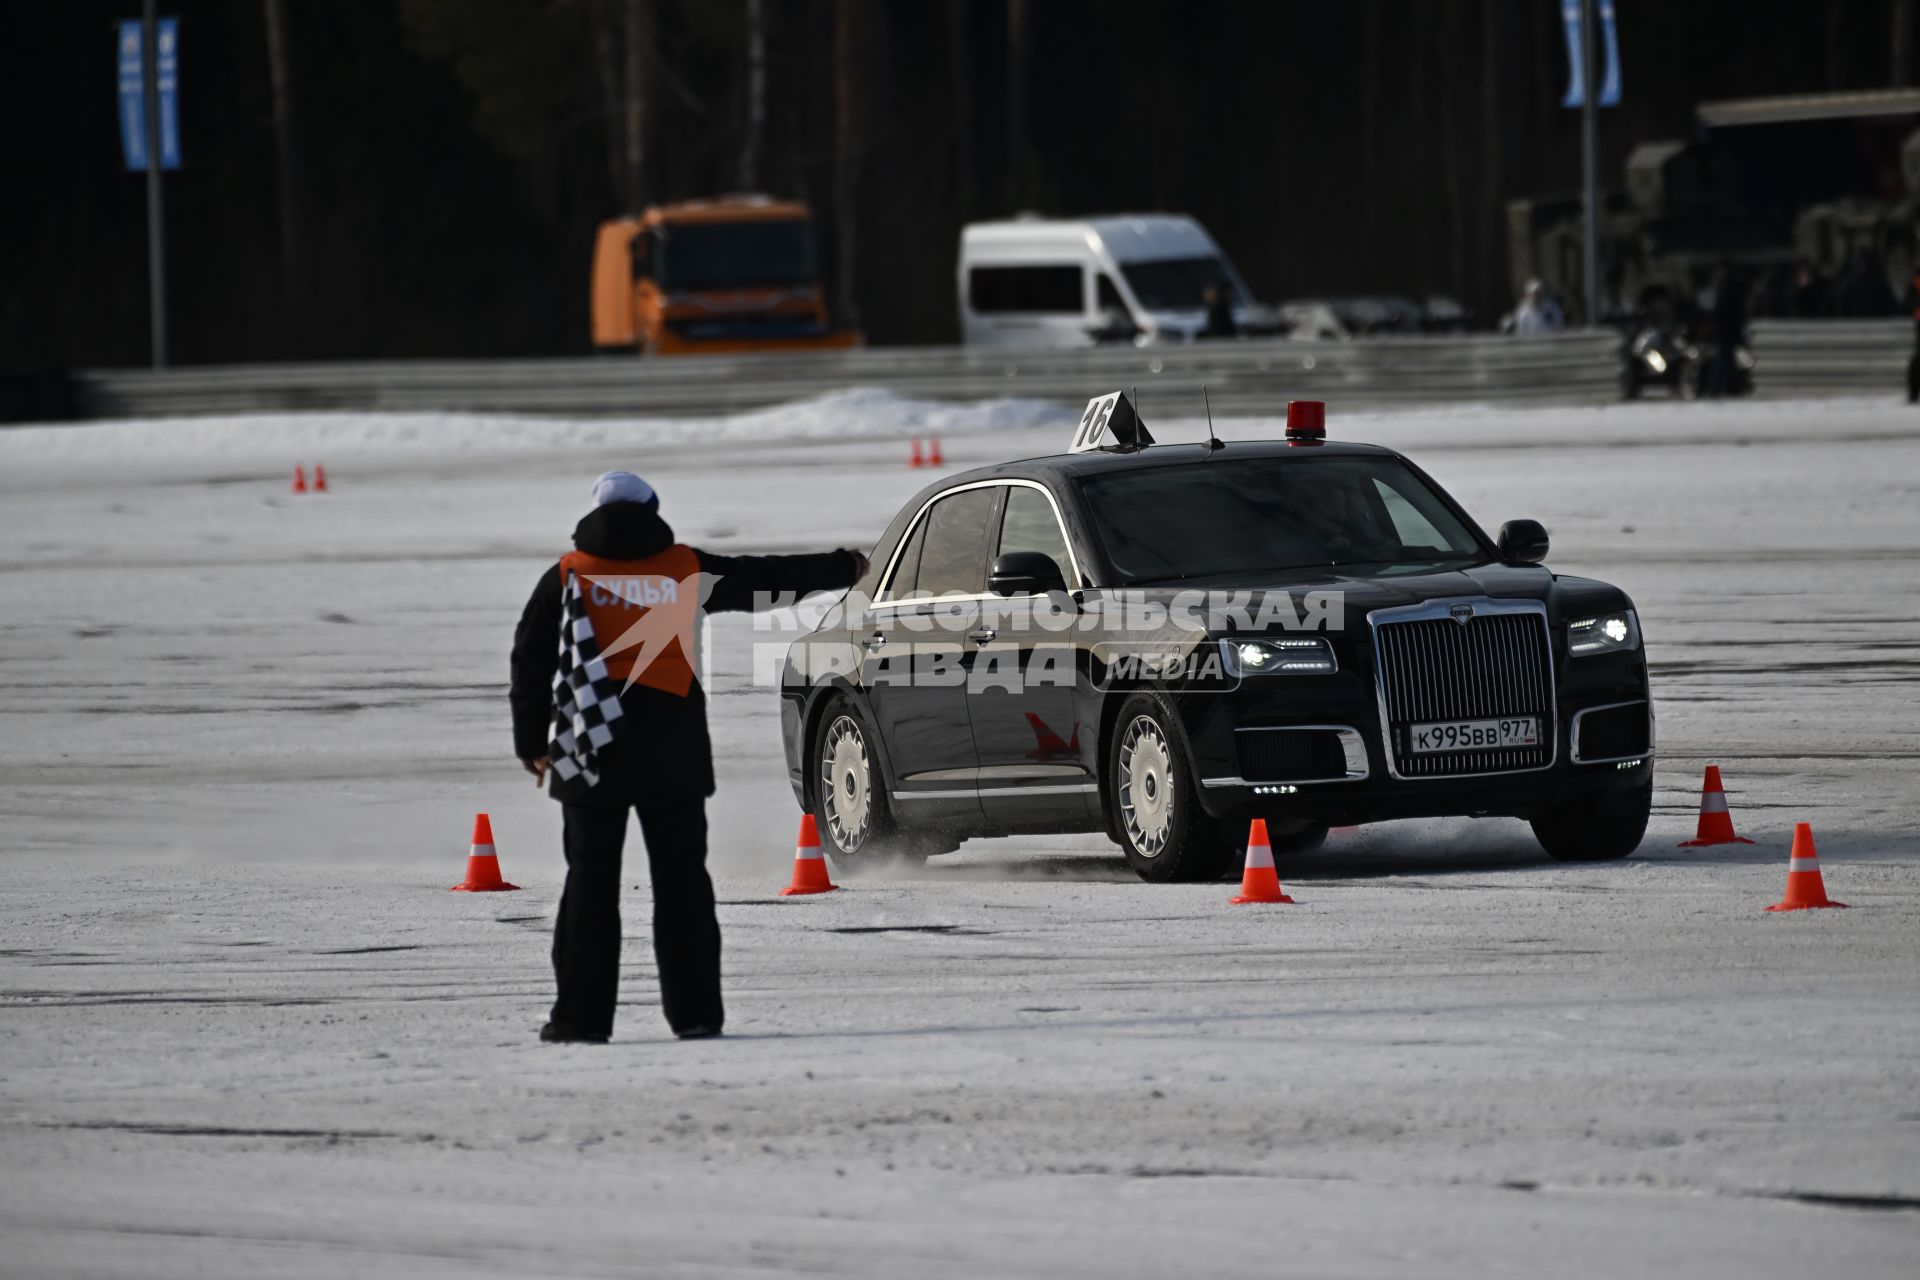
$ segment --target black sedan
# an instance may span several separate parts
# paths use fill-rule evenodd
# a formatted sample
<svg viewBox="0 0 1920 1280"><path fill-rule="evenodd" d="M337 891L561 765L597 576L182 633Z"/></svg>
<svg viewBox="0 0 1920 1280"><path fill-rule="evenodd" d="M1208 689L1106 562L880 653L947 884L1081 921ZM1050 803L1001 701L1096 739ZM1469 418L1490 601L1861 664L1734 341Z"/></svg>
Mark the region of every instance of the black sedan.
<svg viewBox="0 0 1920 1280"><path fill-rule="evenodd" d="M1139 427L1102 440L1091 409L1073 451L945 477L903 507L877 546L868 577L786 657L781 716L791 783L838 865L947 852L967 837L1105 831L1147 881L1211 880L1236 869L1251 818L1265 818L1277 853L1316 848L1331 826L1420 817L1508 815L1525 819L1555 859L1624 858L1640 844L1649 814L1653 761L1653 710L1636 612L1618 587L1545 569L1548 539L1539 523L1515 519L1490 539L1447 493L1405 457L1383 447L1325 441L1316 407L1295 402L1286 440L1160 446Z"/></svg>

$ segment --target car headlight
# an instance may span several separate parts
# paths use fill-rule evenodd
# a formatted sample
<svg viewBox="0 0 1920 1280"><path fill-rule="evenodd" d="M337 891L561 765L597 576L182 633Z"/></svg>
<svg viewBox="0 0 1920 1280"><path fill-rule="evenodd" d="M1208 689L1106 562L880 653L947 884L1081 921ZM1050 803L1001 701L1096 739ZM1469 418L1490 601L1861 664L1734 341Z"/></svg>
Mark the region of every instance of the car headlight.
<svg viewBox="0 0 1920 1280"><path fill-rule="evenodd" d="M1577 618L1569 623L1569 656L1583 656L1630 651L1640 647L1640 635L1636 615L1633 609Z"/></svg>
<svg viewBox="0 0 1920 1280"><path fill-rule="evenodd" d="M1337 672L1338 666L1331 644L1322 637L1249 638L1227 637L1219 641L1225 671L1232 677L1268 674L1331 674Z"/></svg>
<svg viewBox="0 0 1920 1280"><path fill-rule="evenodd" d="M1663 354L1655 349L1648 349L1645 353L1645 358L1650 368L1656 373L1664 373L1667 369L1667 362Z"/></svg>

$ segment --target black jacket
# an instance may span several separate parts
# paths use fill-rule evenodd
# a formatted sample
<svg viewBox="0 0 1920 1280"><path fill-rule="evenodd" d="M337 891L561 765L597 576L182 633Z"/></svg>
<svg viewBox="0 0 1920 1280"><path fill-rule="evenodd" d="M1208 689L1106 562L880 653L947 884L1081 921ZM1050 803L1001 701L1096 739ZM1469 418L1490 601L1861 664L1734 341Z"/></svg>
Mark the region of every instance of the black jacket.
<svg viewBox="0 0 1920 1280"><path fill-rule="evenodd" d="M714 780L703 692L697 680L685 698L636 683L620 697L628 728L600 757L601 780L597 787L553 777L549 793L561 802L628 805L665 792L693 790L704 796L713 794ZM553 717L552 686L557 660L563 586L557 560L537 582L517 628L511 658L511 700L515 754L524 760L547 756ZM757 595L809 593L852 586L856 576L857 560L847 551L785 556L720 556L695 549L702 573L718 577L705 606L707 612L751 610ZM578 550L607 559L636 560L660 553L675 543L671 529L652 508L636 503L612 503L592 511L577 524L573 541Z"/></svg>

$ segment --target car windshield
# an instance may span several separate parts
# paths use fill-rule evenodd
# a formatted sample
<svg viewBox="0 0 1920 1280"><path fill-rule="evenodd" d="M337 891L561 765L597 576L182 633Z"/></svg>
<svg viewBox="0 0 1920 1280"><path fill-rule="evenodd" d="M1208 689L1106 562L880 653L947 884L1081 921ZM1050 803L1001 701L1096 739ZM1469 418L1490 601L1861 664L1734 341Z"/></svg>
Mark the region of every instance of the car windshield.
<svg viewBox="0 0 1920 1280"><path fill-rule="evenodd" d="M1205 292L1210 286L1225 283L1235 304L1243 302L1224 262L1215 255L1122 263L1121 270L1141 306L1149 310L1199 309L1206 305Z"/></svg>
<svg viewBox="0 0 1920 1280"><path fill-rule="evenodd" d="M1480 541L1421 477L1397 458L1348 456L1230 459L1225 456L1193 464L1125 470L1082 478L1080 488L1111 563L1127 586L1186 579L1367 566L1380 575L1485 561Z"/></svg>
<svg viewBox="0 0 1920 1280"><path fill-rule="evenodd" d="M806 221L669 224L656 232L655 271L659 286L670 291L728 288L778 287L811 284L815 278L810 226Z"/></svg>

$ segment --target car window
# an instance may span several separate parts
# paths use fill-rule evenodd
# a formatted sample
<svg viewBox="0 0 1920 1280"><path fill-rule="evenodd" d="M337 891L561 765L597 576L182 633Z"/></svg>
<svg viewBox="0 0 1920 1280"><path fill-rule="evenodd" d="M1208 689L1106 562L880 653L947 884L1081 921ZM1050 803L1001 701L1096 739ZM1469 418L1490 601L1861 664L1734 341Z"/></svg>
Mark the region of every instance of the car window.
<svg viewBox="0 0 1920 1280"><path fill-rule="evenodd" d="M963 491L937 501L928 514L915 589L921 593L941 594L951 592L982 594L985 588L986 551L990 524L998 498L998 490L990 487Z"/></svg>
<svg viewBox="0 0 1920 1280"><path fill-rule="evenodd" d="M1117 311L1124 315L1130 314L1130 310L1122 298L1114 281L1109 275L1102 273L1097 279L1097 298L1096 309L1103 315L1112 311Z"/></svg>
<svg viewBox="0 0 1920 1280"><path fill-rule="evenodd" d="M1402 545L1408 547L1449 550L1448 542L1430 520L1420 512L1406 494L1385 478L1375 477L1373 483Z"/></svg>
<svg viewBox="0 0 1920 1280"><path fill-rule="evenodd" d="M1084 313L1083 276L1079 265L1037 265L1033 266L973 267L968 272L968 297L971 308L978 313L1068 313L1077 315Z"/></svg>
<svg viewBox="0 0 1920 1280"><path fill-rule="evenodd" d="M1009 486L1007 492L995 558L1012 552L1027 551L1039 552L1051 557L1071 586L1073 574L1072 563L1063 531L1046 494L1039 490L1025 486Z"/></svg>
<svg viewBox="0 0 1920 1280"><path fill-rule="evenodd" d="M1354 565L1426 567L1442 561L1477 563L1485 554L1473 534L1418 475L1396 458L1336 457L1314 458L1263 458L1128 470L1085 478L1080 485L1099 536L1116 570L1130 583L1244 573ZM1411 541L1395 522L1377 480L1400 497L1425 526L1409 526L1423 537Z"/></svg>
<svg viewBox="0 0 1920 1280"><path fill-rule="evenodd" d="M896 562L893 575L879 595L878 599L896 599L911 593L915 588L924 540L928 522L924 516L917 521L904 542L904 547Z"/></svg>

